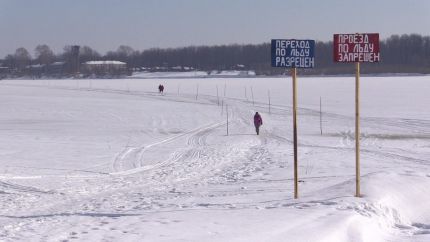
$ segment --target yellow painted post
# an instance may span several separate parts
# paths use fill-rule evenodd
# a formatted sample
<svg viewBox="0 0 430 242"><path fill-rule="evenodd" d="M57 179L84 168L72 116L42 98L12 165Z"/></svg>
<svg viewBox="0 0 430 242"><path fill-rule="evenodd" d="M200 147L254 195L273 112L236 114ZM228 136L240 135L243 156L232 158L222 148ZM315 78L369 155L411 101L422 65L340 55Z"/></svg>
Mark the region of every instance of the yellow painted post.
<svg viewBox="0 0 430 242"><path fill-rule="evenodd" d="M297 199L298 197L298 167L297 169L298 164L298 160L297 141L297 117L296 119L297 113L297 87L296 82L297 70L296 68L292 68L292 75L293 95L293 123L294 151L294 198Z"/></svg>
<svg viewBox="0 0 430 242"><path fill-rule="evenodd" d="M356 61L355 65L356 69L355 82L355 133L356 162L356 192L355 196L360 198L360 144L360 114L359 109L360 111L359 100L359 94L360 94L359 90L360 84L359 86L360 72L360 63Z"/></svg>

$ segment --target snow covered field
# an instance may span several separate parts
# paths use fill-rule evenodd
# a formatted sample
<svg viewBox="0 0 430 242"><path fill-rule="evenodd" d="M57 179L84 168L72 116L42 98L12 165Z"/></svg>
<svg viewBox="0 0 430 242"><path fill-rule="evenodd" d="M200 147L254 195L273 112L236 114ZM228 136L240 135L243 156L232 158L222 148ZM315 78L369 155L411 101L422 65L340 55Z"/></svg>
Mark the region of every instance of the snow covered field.
<svg viewBox="0 0 430 242"><path fill-rule="evenodd" d="M291 78L212 78L88 80L1 80L0 86L0 241L340 241L430 241L430 77L361 77L362 145L362 198L355 198L354 105L354 77L299 78L299 199L293 199L293 170L291 92ZM256 110L262 113L264 123L260 136L255 135L251 119ZM322 97L323 136L320 132L319 101ZM156 91L158 84L165 84L165 94L161 95ZM229 116L229 136L225 135L227 112ZM268 91L272 100L269 114Z"/></svg>

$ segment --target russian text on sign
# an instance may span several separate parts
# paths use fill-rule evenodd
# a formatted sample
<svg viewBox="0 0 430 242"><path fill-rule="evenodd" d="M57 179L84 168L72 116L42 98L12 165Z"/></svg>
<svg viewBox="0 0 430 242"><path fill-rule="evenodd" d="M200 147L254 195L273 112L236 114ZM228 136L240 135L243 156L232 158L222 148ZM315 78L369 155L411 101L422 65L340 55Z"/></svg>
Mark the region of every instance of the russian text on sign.
<svg viewBox="0 0 430 242"><path fill-rule="evenodd" d="M272 67L289 67L306 68L310 68L314 67L315 63L314 56L314 52L315 40L297 40L293 39L289 40L285 39L277 39L272 41L271 50L272 48Z"/></svg>
<svg viewBox="0 0 430 242"><path fill-rule="evenodd" d="M380 62L379 43L379 34L371 33L370 34L364 33L366 34L334 34L334 61L339 62Z"/></svg>

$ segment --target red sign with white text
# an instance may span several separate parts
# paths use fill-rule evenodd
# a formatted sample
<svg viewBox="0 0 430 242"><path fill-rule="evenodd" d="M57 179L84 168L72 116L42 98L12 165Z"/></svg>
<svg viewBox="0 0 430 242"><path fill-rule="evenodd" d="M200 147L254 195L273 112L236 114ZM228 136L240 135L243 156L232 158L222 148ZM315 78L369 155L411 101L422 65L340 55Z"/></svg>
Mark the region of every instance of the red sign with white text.
<svg viewBox="0 0 430 242"><path fill-rule="evenodd" d="M365 33L363 34L334 34L334 47L334 62L380 62L379 33Z"/></svg>

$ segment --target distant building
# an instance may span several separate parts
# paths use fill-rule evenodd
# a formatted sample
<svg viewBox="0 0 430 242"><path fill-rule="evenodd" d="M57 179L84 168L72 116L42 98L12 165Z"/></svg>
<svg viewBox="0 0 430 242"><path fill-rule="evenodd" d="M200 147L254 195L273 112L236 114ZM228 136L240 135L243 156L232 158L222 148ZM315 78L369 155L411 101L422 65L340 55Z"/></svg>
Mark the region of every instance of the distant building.
<svg viewBox="0 0 430 242"><path fill-rule="evenodd" d="M65 68L65 64L67 63L60 61L56 62L55 62L49 65L48 65L47 69L47 73L51 75L53 75L60 76L64 74Z"/></svg>
<svg viewBox="0 0 430 242"><path fill-rule="evenodd" d="M82 64L82 68L81 72L84 74L89 74L89 75L93 74L97 76L101 76L110 75L112 76L123 75L127 74L127 64L123 62L119 61L116 61L108 60L106 61L88 61Z"/></svg>
<svg viewBox="0 0 430 242"><path fill-rule="evenodd" d="M5 74L9 73L10 69L11 68L7 67L0 66L0 73L5 73Z"/></svg>
<svg viewBox="0 0 430 242"><path fill-rule="evenodd" d="M0 66L0 79L1 79L5 78L9 73L10 75L10 69L11 68L7 67Z"/></svg>
<svg viewBox="0 0 430 242"><path fill-rule="evenodd" d="M53 62L55 63L47 64L38 64L28 65L24 68L26 73L34 78L40 78L43 76L60 77L64 74L64 70L65 62Z"/></svg>
<svg viewBox="0 0 430 242"><path fill-rule="evenodd" d="M25 68L26 73L33 77L34 79L35 77L39 78L41 77L43 72L45 69L45 65L43 64L34 64L32 65L27 65Z"/></svg>

